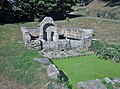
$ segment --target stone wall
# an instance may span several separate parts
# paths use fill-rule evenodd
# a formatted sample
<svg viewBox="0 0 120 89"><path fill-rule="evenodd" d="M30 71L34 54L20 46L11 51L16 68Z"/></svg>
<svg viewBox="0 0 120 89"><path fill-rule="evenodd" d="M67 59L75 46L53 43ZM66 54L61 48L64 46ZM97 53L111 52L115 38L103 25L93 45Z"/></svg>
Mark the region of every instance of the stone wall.
<svg viewBox="0 0 120 89"><path fill-rule="evenodd" d="M70 49L70 41L65 39L61 40L59 40L58 43L58 50Z"/></svg>
<svg viewBox="0 0 120 89"><path fill-rule="evenodd" d="M81 39L82 37L82 29L80 28L75 28L71 27L73 28L64 28L62 32L61 30L62 34L64 34L65 37L76 39Z"/></svg>
<svg viewBox="0 0 120 89"><path fill-rule="evenodd" d="M28 33L34 36L39 36L40 31L39 28L40 27L31 28L33 27L21 27L21 30L24 31L23 33L26 31L30 32Z"/></svg>
<svg viewBox="0 0 120 89"><path fill-rule="evenodd" d="M57 49L57 47L56 42L52 41L43 41L42 46L43 44L43 49L46 50L52 50L50 51L55 50Z"/></svg>
<svg viewBox="0 0 120 89"><path fill-rule="evenodd" d="M70 40L70 45L72 49L75 48L83 48L83 44L84 46L83 42L84 44L83 40Z"/></svg>
<svg viewBox="0 0 120 89"><path fill-rule="evenodd" d="M75 28L74 27L70 28L58 28L57 26L51 17L45 17L41 23L40 21L39 27L34 28L28 27L21 27L21 31L23 35L23 39L25 43L26 46L30 48L39 50L40 51L49 51L58 50L62 51L67 50L65 51L69 50L76 49L74 50L79 49L83 49L84 51L84 49L88 50L88 49L91 44L93 32L93 29L89 29Z"/></svg>

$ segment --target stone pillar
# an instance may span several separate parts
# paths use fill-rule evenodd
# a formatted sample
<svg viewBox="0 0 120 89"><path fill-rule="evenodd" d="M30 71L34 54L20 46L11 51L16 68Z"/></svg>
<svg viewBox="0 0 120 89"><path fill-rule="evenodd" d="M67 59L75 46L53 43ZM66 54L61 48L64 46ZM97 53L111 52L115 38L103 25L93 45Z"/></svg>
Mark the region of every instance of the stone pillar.
<svg viewBox="0 0 120 89"><path fill-rule="evenodd" d="M59 36L57 32L55 32L53 37L53 41L57 42L59 40Z"/></svg>

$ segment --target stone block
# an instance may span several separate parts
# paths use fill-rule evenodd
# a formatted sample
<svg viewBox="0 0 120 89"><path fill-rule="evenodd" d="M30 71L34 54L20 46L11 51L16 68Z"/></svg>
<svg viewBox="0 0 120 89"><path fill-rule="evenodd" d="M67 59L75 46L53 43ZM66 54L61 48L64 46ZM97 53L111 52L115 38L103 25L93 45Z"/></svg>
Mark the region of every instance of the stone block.
<svg viewBox="0 0 120 89"><path fill-rule="evenodd" d="M59 76L60 74L58 70L55 66L56 65L50 64L47 69L47 75L53 79L59 79Z"/></svg>
<svg viewBox="0 0 120 89"><path fill-rule="evenodd" d="M83 48L83 40L70 40L70 44L71 48Z"/></svg>
<svg viewBox="0 0 120 89"><path fill-rule="evenodd" d="M63 39L64 40L59 40L58 45L58 49L60 50L65 49L69 49L70 48L70 44L69 40Z"/></svg>
<svg viewBox="0 0 120 89"><path fill-rule="evenodd" d="M113 81L116 83L120 83L120 77L117 77L113 78Z"/></svg>
<svg viewBox="0 0 120 89"><path fill-rule="evenodd" d="M53 50L57 49L57 47L56 42L52 41L44 41L43 44L43 49L46 50Z"/></svg>
<svg viewBox="0 0 120 89"><path fill-rule="evenodd" d="M95 80L91 80L83 82L78 82L77 86L78 88L79 89L107 89L105 85L103 85L101 80L97 79Z"/></svg>
<svg viewBox="0 0 120 89"><path fill-rule="evenodd" d="M33 58L33 60L37 61L45 65L49 65L50 64L50 60L47 58Z"/></svg>

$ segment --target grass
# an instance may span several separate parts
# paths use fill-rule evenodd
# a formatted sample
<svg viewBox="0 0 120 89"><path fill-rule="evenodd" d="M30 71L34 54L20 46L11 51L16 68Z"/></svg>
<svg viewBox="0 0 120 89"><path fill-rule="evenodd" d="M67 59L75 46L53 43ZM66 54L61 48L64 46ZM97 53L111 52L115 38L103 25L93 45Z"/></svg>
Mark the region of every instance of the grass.
<svg viewBox="0 0 120 89"><path fill-rule="evenodd" d="M57 59L53 60L53 63L57 66L59 70L61 70L66 74L69 79L68 81L73 85L73 89L77 89L76 88L77 81L78 82L89 80L96 79L101 79L106 77L110 77L111 78L120 76L120 70L119 72L120 66L120 64L117 64L113 62L109 61L107 61L100 59L93 55L89 56L84 56L71 58Z"/></svg>
<svg viewBox="0 0 120 89"><path fill-rule="evenodd" d="M95 37L93 38L99 39L108 43L120 44L120 38L119 40L120 36L120 22L115 22L99 19L88 18L80 17L76 17L78 18L73 18L68 21L70 22L65 21L67 20L61 21L57 21L55 22L59 25L57 26L64 27L77 27L87 29L94 29L94 33Z"/></svg>
<svg viewBox="0 0 120 89"><path fill-rule="evenodd" d="M32 86L32 89L37 88L39 89L44 86L44 85L48 79L45 71L41 66L41 64L36 62L32 60L32 58L37 57L41 57L41 55L36 51L30 50L25 47L22 39L22 35L20 31L20 27L23 26L37 26L38 23L30 22L32 23L26 23L12 24L0 25L0 77L5 77L8 79L15 81L24 85L31 88ZM103 20L90 19L80 17L76 18L70 19L70 22L65 21L67 20L61 21L56 21L57 25L61 26L62 27L72 27L89 28L94 29L95 38L97 38L105 41L111 43L115 43L119 44L120 42L120 38L119 40L120 34L120 23L116 22L105 21ZM77 74L78 75L73 76L71 74L67 74L72 76L70 78L70 83L72 83L74 86L75 88L76 79L77 81L78 77L74 77L79 75ZM107 69L111 71L112 67L108 65L107 68L105 68L102 70L106 72L105 73L109 75L109 72L106 70L108 67L111 68L111 69ZM118 64L108 62L109 64L113 64L115 65L114 67L118 65L119 66ZM61 65L65 63L64 62L62 59L60 61ZM117 69L113 68L116 70L114 74L113 72L113 75L117 72L119 73L119 71ZM82 60L85 61L89 66L89 61L87 60ZM69 58L72 60L78 59L79 57L77 58ZM69 65L69 60L66 60L67 65ZM70 68L72 69L73 65L71 66L70 64ZM79 70L78 69L77 67L75 72ZM97 75L93 75L97 77L99 76ZM86 79L83 75L84 80ZM58 61L60 60L56 60L56 62ZM97 61L101 61L103 60L99 60ZM76 61L72 61L73 63ZM91 70L88 70L85 72L89 71ZM87 75L88 77L90 76L88 75ZM74 82L71 82L72 80ZM95 64L95 59L94 62ZM74 75L74 70L73 73ZM110 73L111 74L112 72L110 72ZM66 71L66 75L67 73ZM102 77L101 75L100 77ZM71 78L75 78L73 79ZM91 80L91 77L90 78Z"/></svg>
<svg viewBox="0 0 120 89"><path fill-rule="evenodd" d="M41 64L37 62L32 60L34 58L41 57L41 56L38 52L34 50L30 50L25 47L22 39L22 35L20 31L20 27L23 26L33 26L37 24L35 23L26 23L22 24L11 24L1 25L0 28L0 77L6 77L8 79L13 80L24 85L28 88L29 87L33 89L39 89L44 86L44 85L48 79L45 71L41 66Z"/></svg>
<svg viewBox="0 0 120 89"><path fill-rule="evenodd" d="M75 6L71 7L75 10L75 14L83 15L95 17L99 17L103 18L110 19L120 20L120 6L115 6L111 7L109 6L105 6L110 2L108 1L104 2L106 1L96 0L94 0L86 6L82 7L78 6ZM83 12L82 10L84 7L85 11Z"/></svg>

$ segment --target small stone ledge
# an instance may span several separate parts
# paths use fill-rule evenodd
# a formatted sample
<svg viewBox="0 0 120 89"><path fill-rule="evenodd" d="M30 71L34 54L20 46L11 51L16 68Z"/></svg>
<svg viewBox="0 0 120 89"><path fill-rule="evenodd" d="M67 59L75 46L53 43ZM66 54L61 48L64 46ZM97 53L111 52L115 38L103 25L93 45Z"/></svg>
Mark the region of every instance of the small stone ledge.
<svg viewBox="0 0 120 89"><path fill-rule="evenodd" d="M33 58L33 60L37 61L45 65L50 65L51 64L49 59L47 58Z"/></svg>
<svg viewBox="0 0 120 89"><path fill-rule="evenodd" d="M86 52L82 51L84 52L79 52L76 50L68 50L62 51L56 50L54 51L45 51L47 52L43 51L44 52L39 51L39 53L43 55L43 56L51 59L52 58L62 58L71 57L82 56L91 55L95 53L92 51L84 51Z"/></svg>

